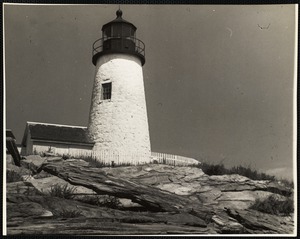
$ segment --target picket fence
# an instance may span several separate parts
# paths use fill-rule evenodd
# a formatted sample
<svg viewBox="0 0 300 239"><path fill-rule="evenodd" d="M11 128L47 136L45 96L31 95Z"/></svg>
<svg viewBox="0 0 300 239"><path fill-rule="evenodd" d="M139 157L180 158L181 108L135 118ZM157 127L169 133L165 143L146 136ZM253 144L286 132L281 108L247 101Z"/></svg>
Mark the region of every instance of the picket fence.
<svg viewBox="0 0 300 239"><path fill-rule="evenodd" d="M75 150L73 149L67 156L69 157L81 159L85 159L94 160L103 165L109 166L114 165L138 165L142 164L151 163L151 159L150 155L142 154L134 152L128 152L106 151L108 150L100 151L95 151L79 150L81 149ZM64 155L59 155L62 156Z"/></svg>
<svg viewBox="0 0 300 239"><path fill-rule="evenodd" d="M86 159L93 160L101 164L106 166L117 165L140 165L150 163L154 163L171 165L176 166L183 166L196 165L200 162L195 159L177 155L162 153L155 152L151 152L151 157L150 155L142 154L135 152L125 152L102 150L104 151L96 151L77 149L72 149L67 156L61 152L56 151L56 154L60 156L64 156L81 159Z"/></svg>
<svg viewBox="0 0 300 239"><path fill-rule="evenodd" d="M152 162L156 162L160 164L165 164L177 166L185 166L194 165L198 165L200 162L195 159L187 157L176 155L163 153L155 152L151 152L151 154Z"/></svg>

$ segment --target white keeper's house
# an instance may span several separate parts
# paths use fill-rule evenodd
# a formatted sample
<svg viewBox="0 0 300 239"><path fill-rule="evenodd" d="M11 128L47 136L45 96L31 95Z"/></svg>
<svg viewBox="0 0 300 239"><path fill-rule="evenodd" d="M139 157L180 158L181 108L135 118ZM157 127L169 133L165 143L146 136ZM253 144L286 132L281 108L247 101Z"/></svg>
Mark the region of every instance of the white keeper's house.
<svg viewBox="0 0 300 239"><path fill-rule="evenodd" d="M38 154L46 152L51 152L55 153L59 155L74 155L79 151L86 152L90 152L93 148L94 144L95 143L88 139L87 134L87 127L75 126L52 124L41 123L35 122L27 122L22 142L21 154L24 155Z"/></svg>

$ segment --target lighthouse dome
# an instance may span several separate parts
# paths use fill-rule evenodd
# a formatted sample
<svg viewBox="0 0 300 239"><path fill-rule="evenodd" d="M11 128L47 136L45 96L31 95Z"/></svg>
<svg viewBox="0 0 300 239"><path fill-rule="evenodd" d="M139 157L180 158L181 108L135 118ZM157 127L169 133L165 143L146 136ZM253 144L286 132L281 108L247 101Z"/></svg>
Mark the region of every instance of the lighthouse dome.
<svg viewBox="0 0 300 239"><path fill-rule="evenodd" d="M133 29L135 32L137 28L131 23L127 21L122 18L123 13L120 9L116 11L116 15L117 15L116 19L113 20L109 22L104 25L103 24L102 31L103 31L108 28L112 27L113 26L117 26L119 25L117 24L122 24L124 28L125 27L129 27ZM117 25L115 25L116 23Z"/></svg>
<svg viewBox="0 0 300 239"><path fill-rule="evenodd" d="M131 23L127 21L122 18L123 13L120 9L116 11L117 18L103 25L102 30L102 38L98 39L93 45L93 56L92 61L95 66L99 57L105 54L117 53L133 55L137 56L140 60L143 66L145 62L145 44L140 40L136 38L136 32L137 28Z"/></svg>

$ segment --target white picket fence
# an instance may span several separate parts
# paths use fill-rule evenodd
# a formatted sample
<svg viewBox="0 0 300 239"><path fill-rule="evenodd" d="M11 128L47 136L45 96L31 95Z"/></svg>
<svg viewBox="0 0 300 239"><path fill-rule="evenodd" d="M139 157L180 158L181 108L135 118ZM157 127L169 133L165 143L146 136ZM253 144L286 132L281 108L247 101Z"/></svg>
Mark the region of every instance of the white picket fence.
<svg viewBox="0 0 300 239"><path fill-rule="evenodd" d="M85 159L94 160L103 165L109 166L114 165L140 165L150 163L154 163L171 165L176 166L181 166L198 165L200 162L192 158L177 155L155 152L151 152L151 155L143 154L136 152L125 152L102 150L104 151L97 151L77 149L72 149L67 155L57 150L55 153L59 156L63 156L65 155L69 157L81 159Z"/></svg>
<svg viewBox="0 0 300 239"><path fill-rule="evenodd" d="M155 152L151 152L151 154L152 162L156 162L155 161L160 164L165 164L177 166L182 166L197 165L201 163L195 159L187 157L176 155L163 153Z"/></svg>
<svg viewBox="0 0 300 239"><path fill-rule="evenodd" d="M135 152L127 152L109 151L105 150L101 151L90 151L78 149L72 149L68 156L73 158L94 160L103 165L111 166L112 165L139 165L149 163L151 163L151 157L150 155L142 154ZM64 155L58 154L62 157Z"/></svg>

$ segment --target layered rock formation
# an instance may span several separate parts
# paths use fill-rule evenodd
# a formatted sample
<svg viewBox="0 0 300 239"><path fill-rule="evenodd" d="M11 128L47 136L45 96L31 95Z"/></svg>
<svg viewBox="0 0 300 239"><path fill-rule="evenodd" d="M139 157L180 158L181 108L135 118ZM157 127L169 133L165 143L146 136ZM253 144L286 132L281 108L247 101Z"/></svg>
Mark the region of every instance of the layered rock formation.
<svg viewBox="0 0 300 239"><path fill-rule="evenodd" d="M91 168L88 163L82 160L65 160L53 157L34 159L30 156L22 162L23 172L31 172L31 175L23 175L23 181L7 183L7 231L9 235L21 234L69 234L102 235L119 234L220 234L224 233L241 234L253 233L258 234L293 234L294 226L293 215L287 215L276 216L250 209L256 199L264 200L273 195L278 200L284 201L293 194L293 189L275 182L251 180L240 175L207 176L200 168L192 167L176 167L165 165L153 164L138 166L107 168ZM72 188L73 195L69 198L57 198L50 194L55 184ZM11 166L9 170L13 170ZM101 204L101 200L105 202Z"/></svg>

